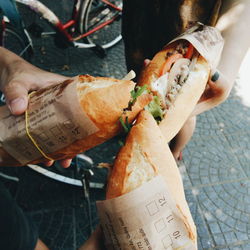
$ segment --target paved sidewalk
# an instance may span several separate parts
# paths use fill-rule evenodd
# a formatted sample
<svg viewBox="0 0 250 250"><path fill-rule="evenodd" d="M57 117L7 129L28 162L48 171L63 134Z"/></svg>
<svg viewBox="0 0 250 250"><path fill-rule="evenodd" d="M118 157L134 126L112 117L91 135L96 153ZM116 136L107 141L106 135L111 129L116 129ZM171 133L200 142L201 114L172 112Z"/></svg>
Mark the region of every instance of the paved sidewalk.
<svg viewBox="0 0 250 250"><path fill-rule="evenodd" d="M183 177L186 196L195 222L197 226L199 249L250 249L250 137L250 91L245 86L243 75L236 85L227 101L218 107L199 116L195 134L183 153L183 160L178 164ZM19 183L4 181L22 207L30 214L37 223L41 237L52 250L76 250L88 236L89 226L85 201L81 188L71 186L51 180L26 168L20 168L0 169L5 172L20 179ZM36 52L32 62L41 68L70 76L87 73L93 75L106 76L120 78L126 74L125 62L122 42L108 51L107 56L103 59L98 58L92 50L69 49L61 50L55 47L51 39L43 40L35 40ZM96 164L100 162L112 162L118 148L118 142L114 139L86 153ZM95 199L102 199L104 190L92 190L92 209L95 214ZM97 224L97 218L93 222Z"/></svg>
<svg viewBox="0 0 250 250"><path fill-rule="evenodd" d="M227 101L218 107L206 113L199 116L195 133L192 139L184 151L184 160L179 165L180 169L182 173L188 202L197 227L199 239L199 249L242 249L246 250L250 249L250 174L250 107L243 104L243 99L237 95L235 88ZM241 85L240 79L236 84ZM250 92L248 88L248 99Z"/></svg>

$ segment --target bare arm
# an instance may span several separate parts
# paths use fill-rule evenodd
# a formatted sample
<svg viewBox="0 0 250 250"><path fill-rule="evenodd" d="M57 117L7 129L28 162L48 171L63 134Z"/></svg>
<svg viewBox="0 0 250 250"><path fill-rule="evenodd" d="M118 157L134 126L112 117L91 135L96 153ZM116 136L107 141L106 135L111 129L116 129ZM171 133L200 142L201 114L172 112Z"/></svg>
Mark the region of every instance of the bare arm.
<svg viewBox="0 0 250 250"><path fill-rule="evenodd" d="M220 29L225 40L225 44L220 62L218 68L220 75L219 79L215 82L209 81L209 87L204 93L200 101L197 105L192 115L197 115L214 107L226 100L232 88L238 73L240 66L249 47L250 43L250 35L248 31L250 23L250 1L246 0L238 1L237 6L228 13L221 17L216 27Z"/></svg>

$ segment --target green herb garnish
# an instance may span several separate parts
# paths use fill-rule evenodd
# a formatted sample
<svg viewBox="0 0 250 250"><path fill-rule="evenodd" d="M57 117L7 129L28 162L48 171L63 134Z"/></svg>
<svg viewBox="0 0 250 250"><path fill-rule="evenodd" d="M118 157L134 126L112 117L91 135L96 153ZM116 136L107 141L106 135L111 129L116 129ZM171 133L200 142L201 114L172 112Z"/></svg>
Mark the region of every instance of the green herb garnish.
<svg viewBox="0 0 250 250"><path fill-rule="evenodd" d="M125 118L125 122L121 116L119 119L119 120L126 134L127 133L128 133L132 127L132 123L131 125L128 121L128 117Z"/></svg>
<svg viewBox="0 0 250 250"><path fill-rule="evenodd" d="M158 96L154 96L153 99L145 108L147 110L152 114L156 121L161 121L163 118L163 111L162 109L160 100Z"/></svg>
<svg viewBox="0 0 250 250"><path fill-rule="evenodd" d="M148 86L146 85L142 86L136 86L135 89L130 92L131 94L132 101L131 99L129 103L129 108L131 108L134 104L139 96L140 96L145 93L149 93Z"/></svg>

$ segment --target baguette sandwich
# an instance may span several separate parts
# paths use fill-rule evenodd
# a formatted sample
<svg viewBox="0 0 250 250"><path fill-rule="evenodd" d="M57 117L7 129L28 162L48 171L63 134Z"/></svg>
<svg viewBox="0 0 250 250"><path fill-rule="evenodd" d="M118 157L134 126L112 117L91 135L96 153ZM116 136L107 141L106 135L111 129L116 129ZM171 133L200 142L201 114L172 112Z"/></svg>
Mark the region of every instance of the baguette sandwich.
<svg viewBox="0 0 250 250"><path fill-rule="evenodd" d="M121 127L119 120L123 115L127 117L128 122L132 122L136 116L152 99L151 95L147 94L143 94L134 100L132 107L124 112L131 100L131 94L130 92L134 90L135 84L133 81L125 80L120 80L103 77L94 77L87 75L83 75L70 80L68 80L60 85L62 86L60 93L63 92L66 85L76 83L76 98L80 104L80 108L95 127L95 131L83 138L76 140L60 149L53 152L46 152L47 155L54 160L56 160L75 157L74 156L79 153L85 151L97 145L102 143L116 135L120 131ZM7 151L4 147L0 147L0 165L13 166L23 165ZM44 162L48 160L40 154L38 154L38 158L30 160L31 161L26 163L37 163ZM4 136L0 134L1 144L4 145L2 138ZM42 90L36 93L37 96L44 91ZM69 100L68 102L69 106L74 100ZM5 127L7 126L3 122L1 126ZM64 108L67 109L67 104L64 104ZM50 127L56 126L55 124L51 124ZM25 119L21 120L24 124ZM22 142L16 147L21 146ZM57 138L51 138L56 141ZM32 109L28 112L31 113ZM57 136L59 139L60 135Z"/></svg>
<svg viewBox="0 0 250 250"><path fill-rule="evenodd" d="M168 142L176 135L190 115L206 87L206 85L210 72L210 67L208 63L199 53L190 42L183 40L177 40L167 46L157 53L147 67L142 72L138 81L138 86L147 85L149 89L154 95L154 99L148 106L148 108L156 119L159 121L159 125Z"/></svg>
<svg viewBox="0 0 250 250"><path fill-rule="evenodd" d="M174 159L162 133L152 115L147 111L141 111L135 124L132 128L126 140L126 144L121 149L116 159L108 181L106 197L108 199L112 199L133 191L153 178L158 175L162 176L168 188L175 205L180 214L181 219L181 223L185 229L188 239L196 246L196 228L192 219L185 197L183 185L181 177ZM162 249L160 248L151 248L154 249ZM189 249L196 249L194 248L186 248Z"/></svg>

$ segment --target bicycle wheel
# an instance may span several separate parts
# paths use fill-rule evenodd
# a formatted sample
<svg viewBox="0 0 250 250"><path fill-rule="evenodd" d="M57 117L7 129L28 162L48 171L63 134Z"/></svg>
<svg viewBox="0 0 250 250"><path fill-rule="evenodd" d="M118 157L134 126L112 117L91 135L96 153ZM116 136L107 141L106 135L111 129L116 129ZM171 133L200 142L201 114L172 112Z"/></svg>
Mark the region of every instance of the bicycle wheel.
<svg viewBox="0 0 250 250"><path fill-rule="evenodd" d="M29 49L31 46L31 44L29 43L25 43L21 36L10 24L6 23L5 24L6 28L5 26L4 30L2 25L0 25L1 41L1 46L13 52L23 58L27 60L31 59L30 58L30 54Z"/></svg>
<svg viewBox="0 0 250 250"><path fill-rule="evenodd" d="M102 0L91 0L83 2L82 7L80 11L80 22L79 27L81 33L86 33L94 29L100 25L114 19L116 20L96 31L92 34L88 35L85 39L88 43L93 44L100 46L104 48L109 48L113 46L121 40L121 11L118 10L108 5ZM121 9L122 7L122 0L109 0L110 3Z"/></svg>

